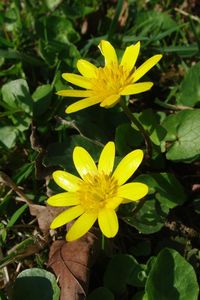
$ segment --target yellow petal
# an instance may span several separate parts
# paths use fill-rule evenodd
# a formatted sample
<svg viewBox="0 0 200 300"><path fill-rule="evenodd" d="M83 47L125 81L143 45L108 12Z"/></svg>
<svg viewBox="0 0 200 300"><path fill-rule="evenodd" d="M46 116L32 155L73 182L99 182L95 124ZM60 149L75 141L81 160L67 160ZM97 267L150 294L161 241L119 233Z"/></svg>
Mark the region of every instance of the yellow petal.
<svg viewBox="0 0 200 300"><path fill-rule="evenodd" d="M105 99L103 102L101 102L100 106L103 107L108 108L112 107L119 101L120 97L120 95L119 95L113 94L115 95L112 95L106 98Z"/></svg>
<svg viewBox="0 0 200 300"><path fill-rule="evenodd" d="M118 64L118 59L114 48L108 41L104 40L102 40L99 45L100 46L98 46L102 54L105 58L105 65L116 64Z"/></svg>
<svg viewBox="0 0 200 300"><path fill-rule="evenodd" d="M86 179L87 176L85 175L90 174L96 174L97 172L97 168L95 163L93 159L90 155L84 148L78 146L74 148L73 154L73 158L74 164L78 172L83 179Z"/></svg>
<svg viewBox="0 0 200 300"><path fill-rule="evenodd" d="M145 74L155 65L159 62L158 61L162 58L162 55L154 55L154 56L150 58L145 62L137 69L136 70L133 74L133 82L136 82L137 81Z"/></svg>
<svg viewBox="0 0 200 300"><path fill-rule="evenodd" d="M81 59L79 59L77 63L77 67L79 71L84 77L89 78L94 78L96 77L96 73L97 67L91 63L85 60Z"/></svg>
<svg viewBox="0 0 200 300"><path fill-rule="evenodd" d="M114 237L117 233L119 228L118 219L116 213L113 209L105 208L101 209L98 216L98 220L99 226L102 232L106 237L110 238Z"/></svg>
<svg viewBox="0 0 200 300"><path fill-rule="evenodd" d="M126 86L120 93L122 95L129 95L136 94L147 91L147 90L152 89L150 88L154 85L153 84L152 82L143 82L141 83L137 83Z"/></svg>
<svg viewBox="0 0 200 300"><path fill-rule="evenodd" d="M78 217L84 212L83 208L79 205L68 209L57 216L53 221L50 226L51 229L54 229L59 227L65 224L66 224L71 221Z"/></svg>
<svg viewBox="0 0 200 300"><path fill-rule="evenodd" d="M107 201L106 206L106 208L115 209L122 203L123 199L123 198L118 197L114 197L112 198L107 200L106 203Z"/></svg>
<svg viewBox="0 0 200 300"><path fill-rule="evenodd" d="M76 205L80 203L79 197L78 197L77 193L71 192L63 192L65 193L60 193L50 197L49 199L48 197L47 203L52 206L71 206Z"/></svg>
<svg viewBox="0 0 200 300"><path fill-rule="evenodd" d="M72 241L77 239L81 237L88 232L95 222L97 218L97 214L95 213L85 212L76 220L69 230L66 236L66 240L68 241Z"/></svg>
<svg viewBox="0 0 200 300"><path fill-rule="evenodd" d="M115 158L115 146L114 142L108 142L103 149L100 156L98 166L98 171L108 175L113 171L114 162Z"/></svg>
<svg viewBox="0 0 200 300"><path fill-rule="evenodd" d="M129 183L121 186L121 187L118 188L118 191L117 196L124 198L124 199L123 203L127 203L131 201L125 201L127 200L136 201L144 197L148 192L148 186L145 184L137 182L132 182L134 183Z"/></svg>
<svg viewBox="0 0 200 300"><path fill-rule="evenodd" d="M86 98L76 102L68 106L66 110L64 111L67 113L73 113L75 112L83 109L94 105L100 102L101 102L101 98L97 96L93 96L95 97Z"/></svg>
<svg viewBox="0 0 200 300"><path fill-rule="evenodd" d="M121 63L120 65L124 67L124 68L129 70L130 71L132 70L135 65L137 59L139 54L140 48L140 42L139 42L134 45L127 47L124 53L122 58Z"/></svg>
<svg viewBox="0 0 200 300"><path fill-rule="evenodd" d="M139 149L133 151L128 154L121 160L119 164L115 170L113 174L113 177L117 180L119 185L121 185L125 183L133 174L138 167L142 161L143 157L143 151Z"/></svg>
<svg viewBox="0 0 200 300"><path fill-rule="evenodd" d="M90 80L90 79L84 77L76 74L68 73L63 73L62 76L65 80L73 84L81 87L87 89L91 89L92 85L91 81Z"/></svg>
<svg viewBox="0 0 200 300"><path fill-rule="evenodd" d="M61 90L55 93L60 96L73 97L91 97L93 94L93 92L89 90L76 90L70 89L72 90Z"/></svg>
<svg viewBox="0 0 200 300"><path fill-rule="evenodd" d="M78 189L81 182L81 179L67 172L63 171L55 171L53 174L53 178L54 180L57 184L59 186L65 190L67 191L74 192Z"/></svg>

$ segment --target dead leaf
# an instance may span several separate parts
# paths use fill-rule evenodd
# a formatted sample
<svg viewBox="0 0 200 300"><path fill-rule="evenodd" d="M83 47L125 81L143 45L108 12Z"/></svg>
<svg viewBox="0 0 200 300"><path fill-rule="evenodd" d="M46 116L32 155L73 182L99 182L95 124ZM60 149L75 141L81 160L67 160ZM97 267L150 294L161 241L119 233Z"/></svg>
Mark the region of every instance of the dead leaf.
<svg viewBox="0 0 200 300"><path fill-rule="evenodd" d="M35 216L37 219L40 230L44 233L44 235L48 234L50 227L50 225L54 218L63 211L66 210L66 207L58 207L46 206L31 204L33 205L29 205L29 209L32 216Z"/></svg>
<svg viewBox="0 0 200 300"><path fill-rule="evenodd" d="M81 300L85 299L88 287L89 273L90 267L96 256L98 251L98 238L92 233L88 232L85 236L73 242L67 242L64 240L54 242L51 247L50 250L48 266L51 267L57 276L60 284L61 290L61 296L60 300Z"/></svg>

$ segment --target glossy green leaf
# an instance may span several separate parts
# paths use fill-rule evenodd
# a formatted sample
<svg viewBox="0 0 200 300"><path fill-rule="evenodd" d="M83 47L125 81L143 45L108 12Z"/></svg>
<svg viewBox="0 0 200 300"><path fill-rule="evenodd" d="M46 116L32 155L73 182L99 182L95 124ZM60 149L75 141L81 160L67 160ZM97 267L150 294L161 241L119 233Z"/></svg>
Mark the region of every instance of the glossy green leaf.
<svg viewBox="0 0 200 300"><path fill-rule="evenodd" d="M176 250L170 249L165 248L159 253L155 262L150 272L147 280L145 289L149 300L153 300L157 299L161 300L189 300L198 300L199 289L197 280L196 275L193 268Z"/></svg>
<svg viewBox="0 0 200 300"><path fill-rule="evenodd" d="M22 206L18 209L17 209L10 219L7 225L8 228L13 226L24 212L28 207L28 206L29 205L25 204Z"/></svg>
<svg viewBox="0 0 200 300"><path fill-rule="evenodd" d="M59 6L59 4L63 1L61 0L45 0L45 3L50 10L52 10L57 9L55 8Z"/></svg>
<svg viewBox="0 0 200 300"><path fill-rule="evenodd" d="M78 135L73 135L69 140L69 142L59 143L53 143L48 145L46 154L43 161L46 166L58 166L62 167L68 171L73 171L74 173L75 169L72 158L72 154L75 147L78 146L84 147L90 154L94 159L96 161L98 161L99 156L102 149L102 147L97 143L85 137Z"/></svg>
<svg viewBox="0 0 200 300"><path fill-rule="evenodd" d="M124 293L126 289L127 284L134 286L144 286L145 280L146 280L145 276L142 276L142 273L144 273L144 266L138 264L138 263L134 257L130 255L124 254L118 254L113 257L110 261L105 272L104 277L104 285L109 289L116 295L120 295Z"/></svg>
<svg viewBox="0 0 200 300"><path fill-rule="evenodd" d="M200 141L200 108L195 110L185 110L173 115L167 117L162 124L163 128L166 129L167 133L163 140L167 152L166 155L167 159L174 161L182 161L189 162L194 160L200 157L200 147L199 149Z"/></svg>
<svg viewBox="0 0 200 300"><path fill-rule="evenodd" d="M47 111L51 102L52 90L51 85L47 84L45 85L39 86L34 92L32 95L33 101L34 101L33 106L34 117L36 118L39 117Z"/></svg>
<svg viewBox="0 0 200 300"><path fill-rule="evenodd" d="M11 81L3 85L2 90L1 89L2 93L3 100L6 106L9 110L16 110L27 113L27 114L32 115L33 102L30 94L29 89L27 82L23 79L16 79L18 80Z"/></svg>
<svg viewBox="0 0 200 300"><path fill-rule="evenodd" d="M126 123L125 124L119 125L116 129L115 138L117 151L119 155L124 155L128 153L133 149L139 147L141 144L143 140L143 138L141 134L130 125L132 124Z"/></svg>
<svg viewBox="0 0 200 300"><path fill-rule="evenodd" d="M14 147L15 145L18 134L18 132L15 127L11 126L2 126L4 127L0 127L0 147L4 147L8 149L10 149Z"/></svg>
<svg viewBox="0 0 200 300"><path fill-rule="evenodd" d="M13 295L15 300L28 300L26 299L33 300L39 299L46 300L59 300L60 291L57 284L55 276L51 273L45 270L37 268L31 268L33 269L28 269L21 272L18 276L15 282L13 291Z"/></svg>
<svg viewBox="0 0 200 300"><path fill-rule="evenodd" d="M165 206L156 201L154 198L148 198L137 212L138 213L133 213L136 206L135 204L127 204L126 207L120 208L120 214L122 218L125 222L131 226L135 227L140 233L147 234L151 234L157 232L164 226L166 219L167 216L169 212L169 209Z"/></svg>
<svg viewBox="0 0 200 300"><path fill-rule="evenodd" d="M182 205L186 200L186 195L182 185L180 183L172 173L151 173L153 174L145 175L141 175L136 178L135 181L142 182L148 185L149 189L149 194L154 196L162 205L164 205L169 208L173 208L178 205Z"/></svg>
<svg viewBox="0 0 200 300"><path fill-rule="evenodd" d="M199 86L200 78L200 61L193 66L191 67L185 76L181 84L179 89L180 89L179 93L177 96L177 104L181 104L186 106L190 106L192 107L199 103L200 101L200 84Z"/></svg>

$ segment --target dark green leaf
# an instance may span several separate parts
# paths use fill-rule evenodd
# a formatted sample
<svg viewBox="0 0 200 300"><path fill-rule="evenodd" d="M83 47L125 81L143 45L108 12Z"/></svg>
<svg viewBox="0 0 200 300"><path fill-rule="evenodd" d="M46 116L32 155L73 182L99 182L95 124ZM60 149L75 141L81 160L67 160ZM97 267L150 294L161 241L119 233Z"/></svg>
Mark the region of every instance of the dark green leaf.
<svg viewBox="0 0 200 300"><path fill-rule="evenodd" d="M167 300L171 299L176 300L197 300L198 298L199 289L196 276L193 267L175 250L166 248L161 251L158 256L149 274L146 284L146 292L149 300L153 300L157 299L162 300Z"/></svg>
<svg viewBox="0 0 200 300"><path fill-rule="evenodd" d="M32 115L32 112L33 104L32 100L27 83L24 79L16 79L18 80L10 81L10 82L3 85L2 90L2 94L3 100L5 104L9 110L16 110L27 113L27 114Z"/></svg>
<svg viewBox="0 0 200 300"><path fill-rule="evenodd" d="M138 264L138 263L134 257L130 255L122 254L118 254L120 255L115 255L111 260L108 265L106 271L104 275L104 285L108 288L116 295L120 295L124 293L126 289L126 285L129 284L135 286L143 286L144 284L145 278L140 277L139 274L144 271L144 267Z"/></svg>
<svg viewBox="0 0 200 300"><path fill-rule="evenodd" d="M180 86L180 91L177 97L177 104L181 104L186 106L190 106L192 107L199 103L200 101L200 84L199 86L200 78L200 62L198 62L198 63L191 67L185 76Z"/></svg>
<svg viewBox="0 0 200 300"><path fill-rule="evenodd" d="M51 85L47 84L45 85L39 86L32 95L33 101L34 101L33 106L34 116L35 118L39 117L47 111L51 102L52 90Z"/></svg>
<svg viewBox="0 0 200 300"><path fill-rule="evenodd" d="M5 127L0 127L0 146L6 147L6 148L10 149L15 146L15 144L18 134L18 132L15 127L11 126L3 126Z"/></svg>
<svg viewBox="0 0 200 300"><path fill-rule="evenodd" d="M182 186L173 174L167 173L162 173L158 174L154 173L156 174L142 175L138 176L135 180L135 181L142 182L148 185L150 195L154 194L154 196L161 204L167 206L165 207L171 208L175 207L175 206L183 204L186 200L186 196L184 192L184 190Z"/></svg>
<svg viewBox="0 0 200 300"><path fill-rule="evenodd" d="M159 204L155 199L150 198L145 201L145 202L138 212L134 214L133 213L135 206L134 204L127 204L126 207L121 208L120 211L123 220L128 224L136 228L140 233L147 234L151 234L157 232L164 226L169 209L165 206Z"/></svg>
<svg viewBox="0 0 200 300"><path fill-rule="evenodd" d="M72 157L73 151L76 146L80 146L86 149L94 159L96 161L98 161L99 155L102 149L102 146L87 138L79 135L74 135L70 137L69 142L61 143L54 143L49 145L47 149L47 153L44 158L44 164L47 166L60 166L68 171L74 171L74 165L72 159Z"/></svg>
<svg viewBox="0 0 200 300"><path fill-rule="evenodd" d="M119 125L116 129L115 138L116 144L116 148L119 155L124 155L128 153L134 149L135 148L140 146L143 140L143 136L128 123L124 123L126 124Z"/></svg>
<svg viewBox="0 0 200 300"><path fill-rule="evenodd" d="M173 115L168 116L164 121L162 125L167 132L166 136L164 137L163 142L165 143L165 147L167 147L167 151L166 155L167 159L175 161L182 161L189 162L196 159L200 156L200 108L195 110L185 110Z"/></svg>
<svg viewBox="0 0 200 300"><path fill-rule="evenodd" d="M7 227L12 227L20 217L23 213L28 207L28 206L29 205L25 204L18 209L17 210L12 216L7 225Z"/></svg>
<svg viewBox="0 0 200 300"><path fill-rule="evenodd" d="M21 272L18 276L14 285L13 293L14 297L15 300L34 300L38 299L45 300L59 300L59 296L60 292L57 284L55 276L51 273L46 271L46 270L35 268L31 268L33 269L28 269Z"/></svg>
<svg viewBox="0 0 200 300"><path fill-rule="evenodd" d="M92 293L88 295L87 300L114 300L114 296L111 292L110 290L105 287L100 287L92 291Z"/></svg>

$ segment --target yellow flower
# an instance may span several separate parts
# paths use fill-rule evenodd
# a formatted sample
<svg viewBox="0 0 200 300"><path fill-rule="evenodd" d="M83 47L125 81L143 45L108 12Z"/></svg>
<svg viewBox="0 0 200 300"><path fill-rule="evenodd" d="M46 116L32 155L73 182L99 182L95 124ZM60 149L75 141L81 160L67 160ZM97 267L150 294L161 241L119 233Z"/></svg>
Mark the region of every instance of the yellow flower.
<svg viewBox="0 0 200 300"><path fill-rule="evenodd" d="M97 219L101 230L106 237L110 238L115 236L118 231L118 219L115 211L120 204L136 201L144 197L148 191L147 185L137 182L123 184L130 178L142 161L143 157L143 150L134 150L124 157L118 165L114 172L113 171L115 156L115 146L114 142L108 142L102 150L97 167L94 161L88 152L82 147L75 147L73 154L73 160L76 168L81 178L73 175L67 172L58 170L53 173L53 177L56 183L62 188L67 191L53 196L48 199L47 204L54 206L72 206L57 216L50 225L51 229L57 228L75 219L76 219L66 235L66 240L71 241L76 240L85 234L93 225Z"/></svg>
<svg viewBox="0 0 200 300"><path fill-rule="evenodd" d="M108 41L102 40L99 45L100 50L105 59L105 67L98 67L87 61L82 59L78 60L77 65L78 71L82 74L80 75L69 73L63 73L62 76L65 80L75 85L85 89L86 90L62 90L57 92L58 95L70 97L80 97L84 99L78 101L71 105L66 109L66 113L72 113L77 111L99 103L101 107L110 108L120 101L120 96L136 94L149 90L153 84L152 82L146 82L136 83L139 79L151 69L162 57L162 55L154 55L145 62L138 68L135 68L135 64L139 54L140 48L140 41L134 45L127 47L119 64L117 56L114 48Z"/></svg>

